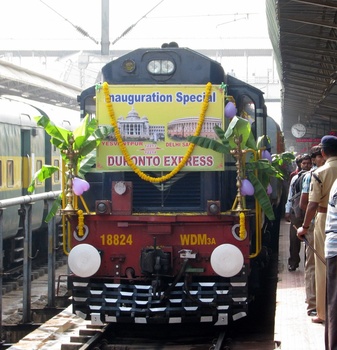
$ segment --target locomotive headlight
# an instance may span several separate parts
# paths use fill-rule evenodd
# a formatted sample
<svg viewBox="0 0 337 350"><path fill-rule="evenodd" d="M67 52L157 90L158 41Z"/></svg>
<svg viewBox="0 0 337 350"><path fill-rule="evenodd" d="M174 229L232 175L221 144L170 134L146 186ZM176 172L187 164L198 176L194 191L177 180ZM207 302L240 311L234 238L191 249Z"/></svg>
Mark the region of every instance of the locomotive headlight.
<svg viewBox="0 0 337 350"><path fill-rule="evenodd" d="M105 203L99 203L97 206L97 211L100 213L105 213L107 211L107 207Z"/></svg>
<svg viewBox="0 0 337 350"><path fill-rule="evenodd" d="M231 244L222 244L214 249L211 255L211 265L214 271L219 275L223 277L230 277L234 276L240 272L243 266L244 260L243 256L239 248Z"/></svg>
<svg viewBox="0 0 337 350"><path fill-rule="evenodd" d="M173 73L175 69L175 65L173 61L169 60L153 60L148 63L147 68L149 72L149 73L157 75L166 75L171 74Z"/></svg>
<svg viewBox="0 0 337 350"><path fill-rule="evenodd" d="M207 211L208 215L216 215L220 214L221 208L220 201L208 200L207 203Z"/></svg>
<svg viewBox="0 0 337 350"><path fill-rule="evenodd" d="M173 62L169 60L163 60L162 63L161 67L162 69L162 73L165 74L172 74L174 70L175 67Z"/></svg>
<svg viewBox="0 0 337 350"><path fill-rule="evenodd" d="M99 253L97 249L91 245L87 244L79 244L72 249L69 254L68 259L68 265L71 271L76 275L80 277L89 277L97 272L101 264L101 258Z"/></svg>
<svg viewBox="0 0 337 350"><path fill-rule="evenodd" d="M134 72L134 71L136 67L135 61L132 60L132 59L128 59L124 61L122 65L124 71L128 73L130 73Z"/></svg>

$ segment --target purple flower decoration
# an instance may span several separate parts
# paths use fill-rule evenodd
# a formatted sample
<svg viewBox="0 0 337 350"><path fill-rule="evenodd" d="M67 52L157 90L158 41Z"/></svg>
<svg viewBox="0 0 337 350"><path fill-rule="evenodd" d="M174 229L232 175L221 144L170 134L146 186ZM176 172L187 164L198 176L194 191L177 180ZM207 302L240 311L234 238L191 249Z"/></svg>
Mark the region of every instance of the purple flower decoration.
<svg viewBox="0 0 337 350"><path fill-rule="evenodd" d="M84 180L77 177L74 177L73 182L73 192L78 196L82 195L85 191L89 190L90 186L88 182Z"/></svg>
<svg viewBox="0 0 337 350"><path fill-rule="evenodd" d="M265 150L263 151L262 152L262 159L267 159L270 163L272 162L272 158L270 152L266 150Z"/></svg>
<svg viewBox="0 0 337 350"><path fill-rule="evenodd" d="M270 183L269 183L266 190L266 191L269 196L272 192L272 187Z"/></svg>
<svg viewBox="0 0 337 350"><path fill-rule="evenodd" d="M232 102L228 102L225 107L225 117L228 118L232 118L236 115L237 111L237 110L234 103Z"/></svg>
<svg viewBox="0 0 337 350"><path fill-rule="evenodd" d="M241 190L240 188L241 195L245 196L248 195L253 195L255 191L253 186L249 180L247 179L243 179L241 182Z"/></svg>

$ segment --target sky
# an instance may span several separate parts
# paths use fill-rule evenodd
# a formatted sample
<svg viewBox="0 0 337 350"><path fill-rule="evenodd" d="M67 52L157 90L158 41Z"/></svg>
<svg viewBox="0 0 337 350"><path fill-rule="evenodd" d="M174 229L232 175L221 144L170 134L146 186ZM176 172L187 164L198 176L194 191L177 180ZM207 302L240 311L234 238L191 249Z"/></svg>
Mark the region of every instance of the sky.
<svg viewBox="0 0 337 350"><path fill-rule="evenodd" d="M182 47L188 47L195 50L228 48L232 49L255 48L272 48L269 38L265 10L265 0L203 0L109 0L109 36L111 44L109 50L131 50L141 47L160 47L163 43L174 41ZM76 50L80 51L93 50L101 51L101 0L12 0L4 2L1 6L0 19L0 50L12 51L23 50ZM246 64L244 56L243 57L220 58L226 72L234 71L239 79L251 78L269 75L271 70L274 72L273 63L262 58L251 58L248 71L244 72L242 66ZM55 78L63 79L65 72L64 65L61 72L52 72L51 64L44 66L51 71L41 73L58 74ZM273 115L279 123L281 112L279 106L269 106L267 110L273 110ZM82 35L81 31L87 32L87 36Z"/></svg>
<svg viewBox="0 0 337 350"><path fill-rule="evenodd" d="M238 0L234 1L218 0L128 0L127 2L110 0L110 41L119 40L109 49L131 49L142 46L161 46L162 42L169 40L178 42L180 46L185 46L193 49L204 48L214 48L225 45L233 48L242 47L244 39L245 46L269 45L265 13L265 0ZM11 0L2 5L0 20L0 40L2 48L11 49L49 49L54 48L71 49L100 49L101 33L101 0ZM88 33L89 37L83 36L75 27L79 27ZM122 37L122 33L133 25L133 29Z"/></svg>

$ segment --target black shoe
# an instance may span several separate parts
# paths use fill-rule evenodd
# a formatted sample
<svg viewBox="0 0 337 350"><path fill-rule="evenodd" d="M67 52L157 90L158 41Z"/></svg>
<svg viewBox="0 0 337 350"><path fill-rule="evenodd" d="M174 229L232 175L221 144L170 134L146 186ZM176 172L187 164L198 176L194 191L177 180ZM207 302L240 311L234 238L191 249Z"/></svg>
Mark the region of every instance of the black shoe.
<svg viewBox="0 0 337 350"><path fill-rule="evenodd" d="M297 267L292 265L289 265L288 267L288 271L292 272L296 270L298 266Z"/></svg>
<svg viewBox="0 0 337 350"><path fill-rule="evenodd" d="M315 310L311 310L307 312L308 316L314 317L312 316L317 316L317 311Z"/></svg>

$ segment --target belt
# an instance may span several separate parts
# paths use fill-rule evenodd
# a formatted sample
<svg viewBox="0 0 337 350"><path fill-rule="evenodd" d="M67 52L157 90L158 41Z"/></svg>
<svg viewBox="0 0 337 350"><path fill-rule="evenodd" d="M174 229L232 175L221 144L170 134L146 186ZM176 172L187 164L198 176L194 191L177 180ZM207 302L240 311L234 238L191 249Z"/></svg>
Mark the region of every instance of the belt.
<svg viewBox="0 0 337 350"><path fill-rule="evenodd" d="M327 208L325 207L318 206L317 212L320 213L327 213Z"/></svg>

